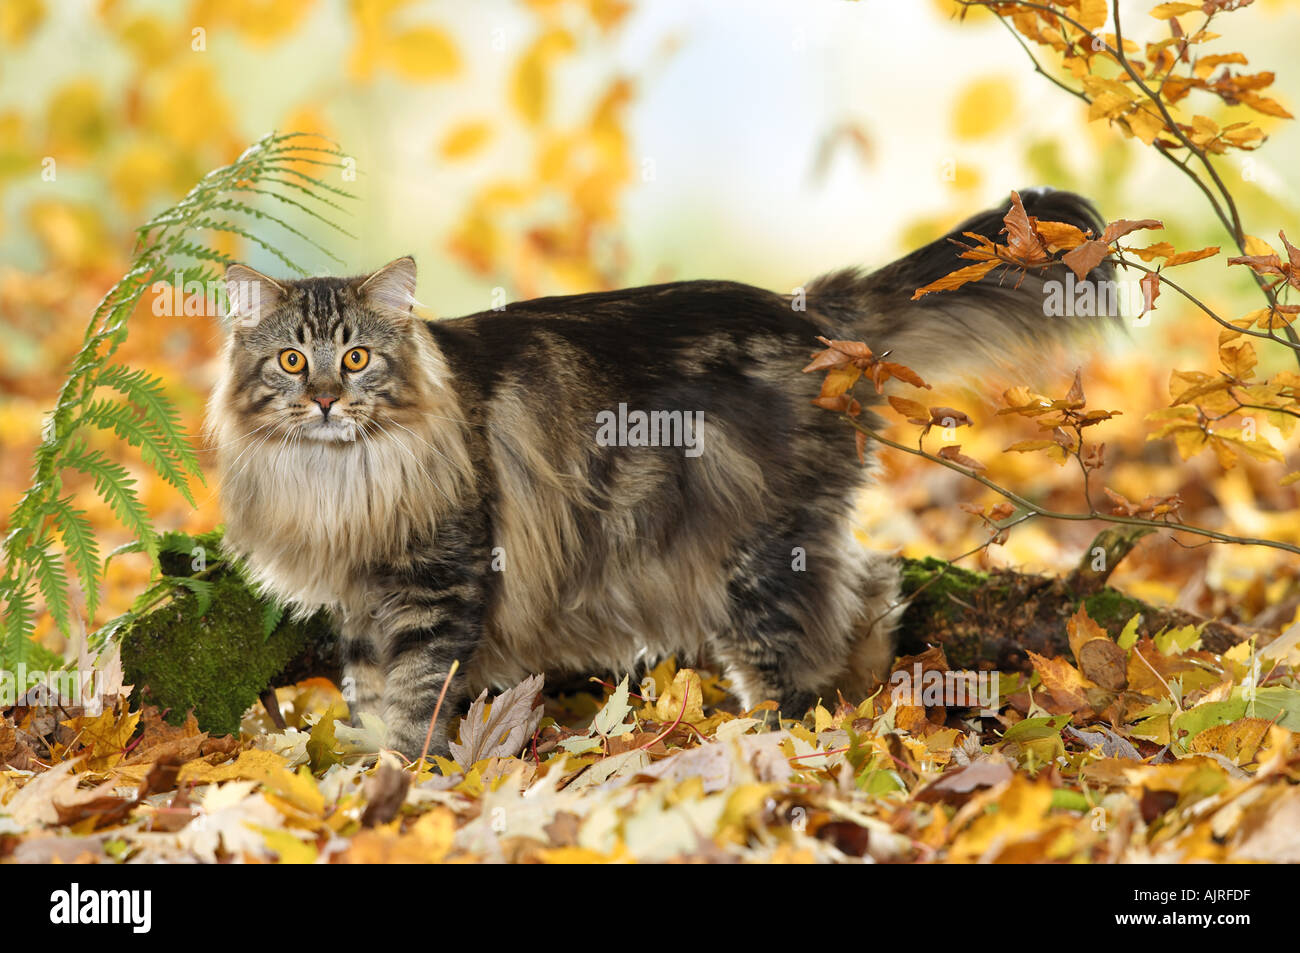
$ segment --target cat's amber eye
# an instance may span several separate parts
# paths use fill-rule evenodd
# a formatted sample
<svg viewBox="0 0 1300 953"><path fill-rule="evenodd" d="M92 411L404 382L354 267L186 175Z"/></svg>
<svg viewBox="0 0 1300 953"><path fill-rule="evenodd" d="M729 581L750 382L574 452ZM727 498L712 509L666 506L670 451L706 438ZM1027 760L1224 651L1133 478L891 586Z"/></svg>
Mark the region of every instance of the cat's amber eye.
<svg viewBox="0 0 1300 953"><path fill-rule="evenodd" d="M343 366L345 370L354 372L362 370L368 363L369 359L369 353L366 348L350 348L344 355L343 360Z"/></svg>
<svg viewBox="0 0 1300 953"><path fill-rule="evenodd" d="M289 348L281 351L279 355L279 363L282 369L291 374L298 374L305 370L307 363L306 358L300 351Z"/></svg>

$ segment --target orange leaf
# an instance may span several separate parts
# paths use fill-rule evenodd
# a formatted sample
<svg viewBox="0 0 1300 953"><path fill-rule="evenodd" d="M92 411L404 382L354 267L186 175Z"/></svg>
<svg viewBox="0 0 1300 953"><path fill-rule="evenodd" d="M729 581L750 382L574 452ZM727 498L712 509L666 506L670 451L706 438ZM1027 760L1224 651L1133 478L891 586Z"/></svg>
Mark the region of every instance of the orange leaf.
<svg viewBox="0 0 1300 953"><path fill-rule="evenodd" d="M986 469L985 465L970 457L960 453L961 445L952 445L941 448L938 452L939 457L972 470L981 471Z"/></svg>
<svg viewBox="0 0 1300 953"><path fill-rule="evenodd" d="M1169 257L1165 263L1165 267L1170 267L1186 263L1205 259L1218 254L1221 249L1217 246L1211 246L1194 251L1180 252Z"/></svg>
<svg viewBox="0 0 1300 953"><path fill-rule="evenodd" d="M1111 250L1108 244L1102 241L1090 240L1064 255L1061 260L1065 265L1071 269L1080 281L1084 280L1091 271L1110 254Z"/></svg>
<svg viewBox="0 0 1300 953"><path fill-rule="evenodd" d="M1164 229L1162 221L1149 219L1145 220L1131 220L1121 219L1110 223L1105 228L1101 241L1108 244L1136 230L1147 229Z"/></svg>
<svg viewBox="0 0 1300 953"><path fill-rule="evenodd" d="M980 280L1001 263L997 259L966 266L948 274L915 291L912 296L911 300L916 300L927 294L939 291L954 290L970 282Z"/></svg>

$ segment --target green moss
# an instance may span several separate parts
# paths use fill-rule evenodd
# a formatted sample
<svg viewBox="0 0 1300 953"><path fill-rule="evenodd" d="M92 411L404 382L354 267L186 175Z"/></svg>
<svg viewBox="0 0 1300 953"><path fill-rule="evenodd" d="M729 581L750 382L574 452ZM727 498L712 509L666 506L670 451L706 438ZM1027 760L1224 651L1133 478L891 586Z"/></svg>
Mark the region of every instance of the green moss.
<svg viewBox="0 0 1300 953"><path fill-rule="evenodd" d="M986 584L988 580L987 574L964 569L952 565L947 561L932 557L921 559L904 559L901 568L901 583L904 596L920 592L918 597L939 604L947 603L949 594L967 593Z"/></svg>
<svg viewBox="0 0 1300 953"><path fill-rule="evenodd" d="M243 714L282 669L312 643L329 635L328 621L319 616L304 622L281 621L268 637L264 635L264 603L234 573L222 572L214 581L211 605L201 617L198 613L198 599L192 594L183 592L158 609L133 622L123 634L120 646L127 683L134 684L142 700L170 710L168 719L179 722L192 708L201 729L216 734L236 734Z"/></svg>
<svg viewBox="0 0 1300 953"><path fill-rule="evenodd" d="M1084 604L1089 616L1101 626L1118 630L1124 626L1133 615L1148 612L1150 607L1139 601L1127 596L1112 588L1106 587L1099 592L1085 599Z"/></svg>

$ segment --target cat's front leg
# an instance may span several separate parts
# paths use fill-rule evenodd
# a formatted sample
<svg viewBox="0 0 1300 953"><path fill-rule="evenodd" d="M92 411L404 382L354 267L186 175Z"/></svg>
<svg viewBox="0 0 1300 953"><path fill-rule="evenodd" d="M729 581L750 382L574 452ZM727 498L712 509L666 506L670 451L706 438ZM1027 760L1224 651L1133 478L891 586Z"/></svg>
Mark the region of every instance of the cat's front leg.
<svg viewBox="0 0 1300 953"><path fill-rule="evenodd" d="M390 582L377 618L383 630L386 652L383 716L388 729L388 745L412 760L420 757L428 737L430 755L449 756L448 731L469 700L470 690L465 670L483 640L484 589L478 560L455 547L443 547L436 556L427 559ZM429 728L444 685L448 686L438 716L438 724ZM453 665L460 662L460 674L447 681Z"/></svg>
<svg viewBox="0 0 1300 953"><path fill-rule="evenodd" d="M380 634L373 620L365 611L336 611L335 618L339 634L339 651L342 664L342 676L341 693L348 706L351 723L355 727L361 727L360 715L367 712L378 717L383 714L384 672L382 664Z"/></svg>

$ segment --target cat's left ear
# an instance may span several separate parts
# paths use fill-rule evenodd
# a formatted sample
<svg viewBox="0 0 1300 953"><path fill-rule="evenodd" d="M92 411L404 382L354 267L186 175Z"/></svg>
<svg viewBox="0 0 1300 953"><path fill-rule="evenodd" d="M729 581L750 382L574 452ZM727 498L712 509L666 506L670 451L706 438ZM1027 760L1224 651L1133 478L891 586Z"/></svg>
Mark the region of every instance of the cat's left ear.
<svg viewBox="0 0 1300 953"><path fill-rule="evenodd" d="M242 264L232 263L226 267L225 275L227 298L230 306L229 317L237 328L251 328L256 326L264 315L269 313L281 304L286 296L286 289L275 280Z"/></svg>
<svg viewBox="0 0 1300 953"><path fill-rule="evenodd" d="M358 293L371 304L379 309L404 315L409 314L415 301L414 296L416 285L416 265L412 256L404 256L389 263L365 279L358 288Z"/></svg>

